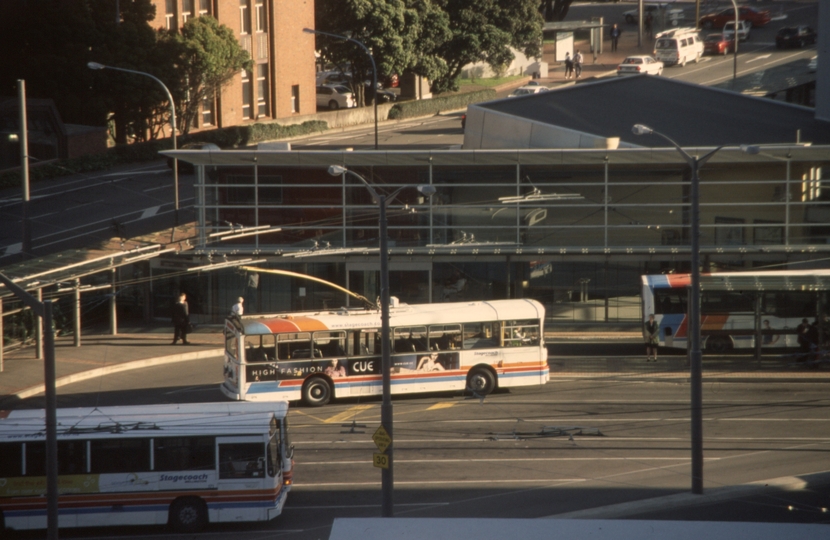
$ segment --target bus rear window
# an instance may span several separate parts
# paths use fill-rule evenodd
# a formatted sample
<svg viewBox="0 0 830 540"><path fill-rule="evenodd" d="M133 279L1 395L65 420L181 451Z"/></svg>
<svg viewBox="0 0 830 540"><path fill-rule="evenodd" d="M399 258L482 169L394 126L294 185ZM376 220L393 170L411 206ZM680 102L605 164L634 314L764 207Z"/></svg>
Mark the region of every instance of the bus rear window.
<svg viewBox="0 0 830 540"><path fill-rule="evenodd" d="M677 41L674 39L664 39L658 39L655 45L655 49L677 49Z"/></svg>

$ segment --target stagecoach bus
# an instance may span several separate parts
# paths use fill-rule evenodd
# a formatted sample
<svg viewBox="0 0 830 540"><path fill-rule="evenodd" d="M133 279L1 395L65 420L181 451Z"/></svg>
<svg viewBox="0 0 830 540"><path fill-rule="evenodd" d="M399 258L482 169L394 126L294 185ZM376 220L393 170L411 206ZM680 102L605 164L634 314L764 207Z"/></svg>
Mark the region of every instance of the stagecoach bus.
<svg viewBox="0 0 830 540"><path fill-rule="evenodd" d="M544 308L539 302L529 299L407 305L392 297L390 308L391 362L391 391L396 394L470 389L479 395L486 395L498 387L546 384L550 376L543 336ZM335 397L380 394L382 390L381 354L381 314L379 309L343 309L262 316L228 317L225 326L225 353L223 393L234 400L301 400L309 406L323 406Z"/></svg>
<svg viewBox="0 0 830 540"><path fill-rule="evenodd" d="M729 272L701 275L701 333L705 350L715 353L754 347L757 332L761 334L763 348L779 348L799 346L796 329L806 318L810 324L815 321L821 305L827 305L826 291L830 283L830 270L779 270L781 271ZM690 274L642 275L642 297L644 318L653 313L659 326L659 345L671 348L686 348L688 344L687 298L691 280ZM760 333L755 327L760 324Z"/></svg>
<svg viewBox="0 0 830 540"><path fill-rule="evenodd" d="M280 514L291 486L293 448L288 444L287 403L252 404L246 403L204 403L200 404L104 407L57 410L58 453L59 527L76 527L168 524L180 532L196 532L209 522L268 521ZM0 528L19 530L46 528L45 415L43 410L0 411Z"/></svg>

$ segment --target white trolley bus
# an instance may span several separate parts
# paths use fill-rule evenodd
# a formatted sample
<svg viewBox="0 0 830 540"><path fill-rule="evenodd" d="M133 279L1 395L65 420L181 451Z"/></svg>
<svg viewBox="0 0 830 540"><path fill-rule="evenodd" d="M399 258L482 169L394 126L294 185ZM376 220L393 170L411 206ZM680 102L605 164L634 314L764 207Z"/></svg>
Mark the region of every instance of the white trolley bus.
<svg viewBox="0 0 830 540"><path fill-rule="evenodd" d="M806 319L811 323L816 321L817 314L825 312L828 305L826 292L830 286L830 270L818 269L814 270L786 270L714 273L701 275L701 332L706 350L714 354L737 349L747 349L755 346L756 339L760 334L763 348L786 348L799 346L796 328ZM686 348L688 344L688 294L691 282L690 274L642 275L642 297L644 318L653 313L659 326L659 345L671 348Z"/></svg>
<svg viewBox="0 0 830 540"><path fill-rule="evenodd" d="M396 394L470 389L483 396L500 387L546 384L550 376L543 336L544 308L539 302L529 299L407 305L392 298L390 313L392 348L391 391ZM381 355L381 315L378 309L343 309L338 310L249 317L228 317L225 327L226 338L223 393L234 400L301 400L309 406L323 406L335 397L380 394L382 390Z"/></svg>
<svg viewBox="0 0 830 540"><path fill-rule="evenodd" d="M293 461L286 420L287 404L206 403L185 405L164 405L63 409L57 410L58 442L59 527L75 527L168 524L180 532L196 532L210 522L228 522L270 520L280 514L291 486ZM43 410L0 411L0 529L20 530L46 528L45 415Z"/></svg>

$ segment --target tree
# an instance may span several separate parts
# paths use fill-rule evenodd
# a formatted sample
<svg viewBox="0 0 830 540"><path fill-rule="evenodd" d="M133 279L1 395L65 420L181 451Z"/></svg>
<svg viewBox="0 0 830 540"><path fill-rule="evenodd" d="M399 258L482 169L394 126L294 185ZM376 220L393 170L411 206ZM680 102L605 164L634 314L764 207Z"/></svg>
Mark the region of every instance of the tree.
<svg viewBox="0 0 830 540"><path fill-rule="evenodd" d="M159 100L159 93L136 91L136 87L143 88L137 81L92 72L86 67L89 61L143 71L152 69L148 52L154 49L157 34L149 25L156 11L150 0L121 1L120 20L116 21L115 4L110 0L42 0L24 2L5 2L0 9L0 82L0 93L14 95L17 79L26 79L28 98L52 98L65 122L92 125L106 125L112 112L117 125L117 141L125 142L129 131L141 131L132 126L144 124L148 110Z"/></svg>
<svg viewBox="0 0 830 540"><path fill-rule="evenodd" d="M542 0L540 5L539 10L546 22L555 22L564 20L569 10L570 6L574 0Z"/></svg>
<svg viewBox="0 0 830 540"><path fill-rule="evenodd" d="M200 16L188 20L181 29L181 33L173 31L162 31L157 52L159 65L164 67L164 73L160 77L169 87L176 103L179 129L187 133L203 101L216 95L221 88L231 83L241 70L252 70L253 63L247 51L242 48L231 29L210 16ZM170 117L166 111L163 116Z"/></svg>
<svg viewBox="0 0 830 540"><path fill-rule="evenodd" d="M432 91L439 92L454 90L458 88L457 80L464 66L471 63L483 61L494 67L498 67L508 63L514 58L511 47L520 50L529 56L538 56L541 52L542 28L542 18L538 10L538 0L482 0L472 3L467 0L438 0L449 17L452 37L438 48L437 53L446 63L447 69L444 75L432 80Z"/></svg>
<svg viewBox="0 0 830 540"><path fill-rule="evenodd" d="M387 74L402 72L410 64L412 43L411 22L414 14L409 12L403 0L317 0L315 12L315 27L320 31L349 37L362 43L371 52L378 70L378 79ZM360 105L364 103L362 82L372 78L371 63L363 49L351 42L318 34L315 42L323 60L336 66L343 72L350 72L352 76L352 87Z"/></svg>

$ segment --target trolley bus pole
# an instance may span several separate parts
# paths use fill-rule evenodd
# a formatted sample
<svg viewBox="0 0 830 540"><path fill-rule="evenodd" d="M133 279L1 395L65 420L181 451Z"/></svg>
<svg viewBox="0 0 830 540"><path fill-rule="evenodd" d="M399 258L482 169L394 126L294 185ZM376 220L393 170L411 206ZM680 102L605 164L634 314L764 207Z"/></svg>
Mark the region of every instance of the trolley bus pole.
<svg viewBox="0 0 830 540"><path fill-rule="evenodd" d="M393 428L393 408L391 400L391 357L390 314L389 309L390 301L388 257L387 203L394 200L401 191L414 186L419 192L428 197L435 193L436 189L433 185L401 186L389 196L379 194L364 177L342 166L332 165L327 169L331 176L350 174L362 182L369 192L373 201L379 208L379 226L381 327L382 387L381 425L386 431L391 442L385 451L388 459L388 467L382 469L381 485L382 489L382 517L394 517L393 494L394 489L393 470L393 449L394 445Z"/></svg>
<svg viewBox="0 0 830 540"><path fill-rule="evenodd" d="M690 261L691 283L688 313L689 357L690 368L691 432L691 460L692 494L703 494L703 445L702 422L702 362L700 316L700 207L699 168L723 147L717 147L701 157L691 156L671 138L644 125L638 124L633 126L632 131L635 135L656 135L667 141L680 153L691 169L690 202Z"/></svg>

